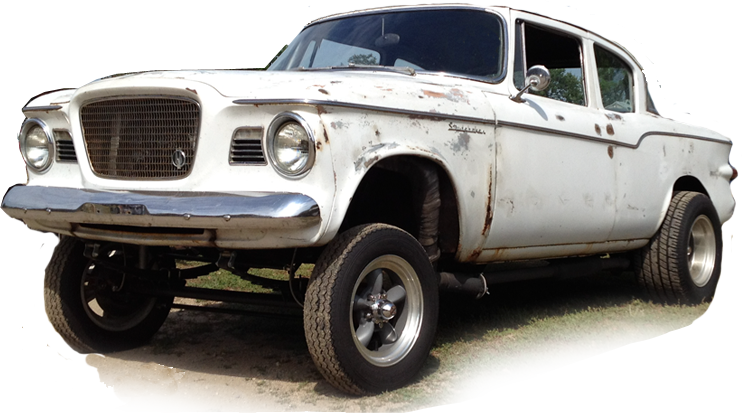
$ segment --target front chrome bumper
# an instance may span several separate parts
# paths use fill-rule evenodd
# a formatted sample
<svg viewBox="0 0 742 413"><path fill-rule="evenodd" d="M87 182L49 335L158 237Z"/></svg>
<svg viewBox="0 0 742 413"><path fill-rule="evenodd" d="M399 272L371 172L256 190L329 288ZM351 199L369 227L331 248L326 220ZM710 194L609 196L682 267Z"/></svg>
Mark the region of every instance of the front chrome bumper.
<svg viewBox="0 0 742 413"><path fill-rule="evenodd" d="M32 229L91 239L130 242L146 245L192 245L235 247L250 247L251 240L255 247L276 248L295 246L301 237L295 233L293 245L283 245L277 237L266 236L270 233L297 232L317 226L321 221L319 207L313 199L305 195L292 193L243 193L102 191L86 189L17 185L10 188L3 199L2 208L7 215L23 221ZM314 231L303 231L305 237ZM266 242L256 242L267 238Z"/></svg>

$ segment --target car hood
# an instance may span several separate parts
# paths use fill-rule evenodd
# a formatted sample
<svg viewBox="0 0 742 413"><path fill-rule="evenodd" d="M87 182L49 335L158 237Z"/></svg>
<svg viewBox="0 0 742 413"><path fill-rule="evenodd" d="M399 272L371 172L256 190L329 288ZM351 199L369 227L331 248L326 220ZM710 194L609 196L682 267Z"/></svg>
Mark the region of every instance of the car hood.
<svg viewBox="0 0 742 413"><path fill-rule="evenodd" d="M119 75L98 80L79 89L77 93L83 93L87 90L111 88L119 91L123 88L157 84L165 88L182 81L193 84L192 89L197 90L200 84L210 87L226 98L243 101L302 101L320 104L324 102L371 106L419 112L434 113L493 120L495 116L480 89L465 84L473 81L433 74L411 74L385 71L363 70L260 71L240 70L198 70L194 71L161 71Z"/></svg>

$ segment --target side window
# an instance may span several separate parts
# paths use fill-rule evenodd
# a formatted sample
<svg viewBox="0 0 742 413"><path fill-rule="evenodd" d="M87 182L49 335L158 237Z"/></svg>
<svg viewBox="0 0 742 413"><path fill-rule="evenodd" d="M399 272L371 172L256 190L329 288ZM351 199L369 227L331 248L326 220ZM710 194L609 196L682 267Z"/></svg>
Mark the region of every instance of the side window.
<svg viewBox="0 0 742 413"><path fill-rule="evenodd" d="M646 110L649 112L659 116L660 115L654 103L649 91L648 86L645 79L645 90L647 101L647 106Z"/></svg>
<svg viewBox="0 0 742 413"><path fill-rule="evenodd" d="M586 105L581 46L580 40L576 37L523 22L519 26L516 32L516 66L514 76L515 85L520 89L524 86L524 72L530 67L536 65L542 65L549 69L551 76L551 83L545 91L532 93L558 100L579 105Z"/></svg>
<svg viewBox="0 0 742 413"><path fill-rule="evenodd" d="M611 52L598 45L594 47L598 72L601 97L604 108L611 111L625 113L634 112L634 98L633 94L634 88L633 74L629 66L620 58Z"/></svg>

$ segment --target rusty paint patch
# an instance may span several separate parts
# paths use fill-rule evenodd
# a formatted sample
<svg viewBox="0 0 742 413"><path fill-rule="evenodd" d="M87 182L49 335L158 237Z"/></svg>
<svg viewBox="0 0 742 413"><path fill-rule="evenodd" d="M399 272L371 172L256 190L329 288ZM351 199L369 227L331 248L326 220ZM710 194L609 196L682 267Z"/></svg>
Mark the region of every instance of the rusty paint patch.
<svg viewBox="0 0 742 413"><path fill-rule="evenodd" d="M327 114L328 112L324 106L323 105L320 105L316 106L318 114L319 115Z"/></svg>
<svg viewBox="0 0 742 413"><path fill-rule="evenodd" d="M608 154L611 159L613 159L614 155L614 147L609 145L608 148Z"/></svg>
<svg viewBox="0 0 742 413"><path fill-rule="evenodd" d="M450 144L451 149L455 152L467 151L469 150L468 145L471 139L470 134L463 132L458 134L458 140Z"/></svg>
<svg viewBox="0 0 742 413"><path fill-rule="evenodd" d="M323 126L323 130L324 140L326 144L329 144L329 139L327 131Z"/></svg>
<svg viewBox="0 0 742 413"><path fill-rule="evenodd" d="M325 94L325 95L329 95L329 92L326 90L321 88L317 90L320 91L318 92Z"/></svg>
<svg viewBox="0 0 742 413"><path fill-rule="evenodd" d="M197 95L197 91L194 89L186 88L187 91L192 92L192 93Z"/></svg>
<svg viewBox="0 0 742 413"><path fill-rule="evenodd" d="M486 199L486 216L484 226L481 235L485 237L488 233L491 227L493 219L492 196L492 175L493 171L491 163L488 169L488 193Z"/></svg>
<svg viewBox="0 0 742 413"><path fill-rule="evenodd" d="M606 130L608 134L609 135L614 135L614 129L611 123L606 126Z"/></svg>
<svg viewBox="0 0 742 413"><path fill-rule="evenodd" d="M368 168L375 163L381 158L378 155L365 161L363 164L365 168Z"/></svg>
<svg viewBox="0 0 742 413"><path fill-rule="evenodd" d="M480 247L479 247L473 251L467 258L465 261L474 261L480 256L482 252L482 248Z"/></svg>
<svg viewBox="0 0 742 413"><path fill-rule="evenodd" d="M607 112L605 116L610 120L618 120L618 121L622 120L622 118L619 114L611 112Z"/></svg>
<svg viewBox="0 0 742 413"><path fill-rule="evenodd" d="M321 151L322 147L322 143L321 141L317 141L316 144L316 149L317 151Z"/></svg>
<svg viewBox="0 0 742 413"><path fill-rule="evenodd" d="M446 119L441 117L430 115L431 116L426 115L410 114L408 117L413 120L428 120L438 122L446 120Z"/></svg>
<svg viewBox="0 0 742 413"><path fill-rule="evenodd" d="M561 115L556 115L556 119L560 121L565 121L565 118Z"/></svg>
<svg viewBox="0 0 742 413"><path fill-rule="evenodd" d="M447 96L443 93L426 90L423 90L423 94L426 96L434 98L444 98Z"/></svg>
<svg viewBox="0 0 742 413"><path fill-rule="evenodd" d="M602 136L602 131L599 125L597 124L595 124L595 130L596 134L599 134L597 135Z"/></svg>

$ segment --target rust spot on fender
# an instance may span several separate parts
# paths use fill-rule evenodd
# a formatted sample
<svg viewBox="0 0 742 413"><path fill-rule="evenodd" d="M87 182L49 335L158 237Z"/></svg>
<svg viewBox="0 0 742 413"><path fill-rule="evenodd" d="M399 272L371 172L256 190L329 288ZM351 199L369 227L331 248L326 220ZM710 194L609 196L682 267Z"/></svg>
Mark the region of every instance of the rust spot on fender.
<svg viewBox="0 0 742 413"><path fill-rule="evenodd" d="M325 95L329 95L329 92L326 90L321 88L317 90L320 91L318 92L325 94Z"/></svg>
<svg viewBox="0 0 742 413"><path fill-rule="evenodd" d="M599 125L597 124L595 124L595 132L600 136L602 136L602 131Z"/></svg>
<svg viewBox="0 0 742 413"><path fill-rule="evenodd" d="M433 115L426 115L410 114L408 117L413 120L426 120L435 121L437 122L447 120L444 118Z"/></svg>
<svg viewBox="0 0 742 413"><path fill-rule="evenodd" d="M622 120L622 118L620 115L616 113L608 112L605 116L610 120Z"/></svg>
<svg viewBox="0 0 742 413"><path fill-rule="evenodd" d="M614 150L613 146L608 146L608 154L611 159L613 159L614 155Z"/></svg>
<svg viewBox="0 0 742 413"><path fill-rule="evenodd" d="M609 135L614 135L614 129L611 123L606 126L606 130L608 134Z"/></svg>
<svg viewBox="0 0 742 413"><path fill-rule="evenodd" d="M556 119L560 121L565 121L565 118L561 115L556 115Z"/></svg>
<svg viewBox="0 0 742 413"><path fill-rule="evenodd" d="M319 105L315 108L317 108L318 115L321 115L329 113L323 105Z"/></svg>
<svg viewBox="0 0 742 413"><path fill-rule="evenodd" d="M323 130L324 140L326 144L329 144L329 139L327 131L323 126Z"/></svg>
<svg viewBox="0 0 742 413"><path fill-rule="evenodd" d="M192 93L197 95L197 91L194 89L186 88L187 91L192 92Z"/></svg>
<svg viewBox="0 0 742 413"><path fill-rule="evenodd" d="M476 249L466 258L465 262L466 261L474 261L480 256L482 252L482 248L480 247Z"/></svg>
<svg viewBox="0 0 742 413"><path fill-rule="evenodd" d="M434 98L444 98L447 96L443 93L441 93L427 90L423 90L423 94L426 96Z"/></svg>

